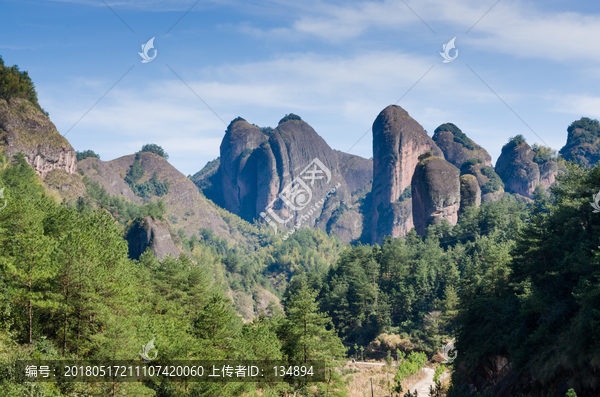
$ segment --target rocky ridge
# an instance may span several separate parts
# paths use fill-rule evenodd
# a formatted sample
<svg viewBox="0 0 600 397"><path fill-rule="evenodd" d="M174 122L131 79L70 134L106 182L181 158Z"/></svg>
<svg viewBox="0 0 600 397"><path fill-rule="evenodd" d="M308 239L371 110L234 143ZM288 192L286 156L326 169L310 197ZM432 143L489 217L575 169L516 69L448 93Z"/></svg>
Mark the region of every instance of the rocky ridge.
<svg viewBox="0 0 600 397"><path fill-rule="evenodd" d="M22 152L26 160L43 180L50 171L61 170L69 174L75 174L77 167L75 151L70 144L57 130L46 114L40 109L24 98L11 98L8 102L0 98L0 147L6 156L11 158L17 153Z"/></svg>

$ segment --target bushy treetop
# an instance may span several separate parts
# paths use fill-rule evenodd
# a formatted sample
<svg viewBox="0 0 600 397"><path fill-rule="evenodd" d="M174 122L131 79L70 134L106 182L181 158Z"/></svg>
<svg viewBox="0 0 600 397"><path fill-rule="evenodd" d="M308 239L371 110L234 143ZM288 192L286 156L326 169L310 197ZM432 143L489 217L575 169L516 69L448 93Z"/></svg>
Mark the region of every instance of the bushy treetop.
<svg viewBox="0 0 600 397"><path fill-rule="evenodd" d="M151 152L159 155L168 160L169 156L165 150L160 146L156 144L145 144L140 151L141 152Z"/></svg>
<svg viewBox="0 0 600 397"><path fill-rule="evenodd" d="M302 120L300 116L296 115L297 114L289 113L291 114L287 114L279 121L278 125L290 120Z"/></svg>
<svg viewBox="0 0 600 397"><path fill-rule="evenodd" d="M474 150L475 148L472 140L467 137L457 126L452 123L445 123L436 128L434 132L434 139L435 141L435 136L444 131L448 131L452 133L454 137L453 138L454 141L461 144L470 150Z"/></svg>

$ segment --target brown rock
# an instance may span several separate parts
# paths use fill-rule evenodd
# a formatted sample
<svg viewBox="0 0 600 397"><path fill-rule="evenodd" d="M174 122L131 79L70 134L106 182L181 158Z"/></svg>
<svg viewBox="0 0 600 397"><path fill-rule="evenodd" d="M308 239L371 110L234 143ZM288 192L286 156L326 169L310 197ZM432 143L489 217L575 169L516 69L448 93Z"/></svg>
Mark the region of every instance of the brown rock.
<svg viewBox="0 0 600 397"><path fill-rule="evenodd" d="M420 124L415 121L405 110L398 106L392 105L385 108L377 117L373 125L373 174L371 239L373 243L382 241L384 236L389 235L396 237L404 235L412 226L410 215L413 211L407 212L406 204L399 207L392 205L410 184L420 155L428 151L432 151L434 155L443 157L443 153L431 139ZM391 215L392 219L380 219Z"/></svg>
<svg viewBox="0 0 600 397"><path fill-rule="evenodd" d="M482 159L468 159L461 167L461 175L472 175L477 179L481 192L481 197L483 202L498 201L504 196L504 184L501 179L492 167L486 166L483 163Z"/></svg>
<svg viewBox="0 0 600 397"><path fill-rule="evenodd" d="M123 169L117 168L115 163L111 162L102 161L96 158L92 158L90 157L78 162L78 166L90 180L92 182L96 182L103 186L109 195L113 196L120 195L133 202L140 204L143 203L141 199L135 195L129 186L124 180Z"/></svg>
<svg viewBox="0 0 600 397"><path fill-rule="evenodd" d="M412 211L415 228L418 234L425 235L428 225L440 223L444 218L452 225L457 224L460 204L460 189L459 170L454 166L440 157L433 156L429 153L422 156L416 168L411 182L413 207Z"/></svg>
<svg viewBox="0 0 600 397"><path fill-rule="evenodd" d="M325 229L331 214L342 203L352 204L351 192L359 189L361 184L370 182L369 172L370 161L355 156L334 152L309 124L296 117L283 120L268 136L242 119L237 119L232 122L221 145L221 152L219 170L216 175L216 184L221 187L219 202L228 210L249 221L263 218L281 232L297 226L316 226ZM351 179L352 187L345 181L342 171ZM316 178L310 177L314 171ZM325 212L325 205L330 209Z"/></svg>
<svg viewBox="0 0 600 397"><path fill-rule="evenodd" d="M474 158L481 159L484 166L492 166L491 157L487 151L467 137L458 127L451 123L447 123L439 126L434 132L432 139L443 152L446 160L460 169L462 165L466 160Z"/></svg>
<svg viewBox="0 0 600 397"><path fill-rule="evenodd" d="M175 245L167 223L150 217L146 217L135 225L131 227L127 235L127 239L129 244L129 256L133 259L138 259L145 251L149 247L156 256L161 259L166 257L169 254L175 258L179 257L180 253L179 249Z"/></svg>
<svg viewBox="0 0 600 397"><path fill-rule="evenodd" d="M0 147L3 147L4 152L9 158L22 151L27 161L43 180L50 171L58 169L70 174L74 174L77 168L75 151L66 139L57 131L55 126L41 110L25 99L13 98L8 102L0 98Z"/></svg>
<svg viewBox="0 0 600 397"><path fill-rule="evenodd" d="M460 195L461 199L460 204L460 209L459 213L463 213L467 207L472 206L480 207L481 201L481 190L478 183L477 178L473 175L461 175L460 178Z"/></svg>
<svg viewBox="0 0 600 397"><path fill-rule="evenodd" d="M506 190L520 195L532 200L534 190L540 183L547 188L553 183L558 172L558 167L555 161L550 160L539 164L534 161L536 154L520 134L510 140L502 149L502 152L496 163L496 171L504 182Z"/></svg>

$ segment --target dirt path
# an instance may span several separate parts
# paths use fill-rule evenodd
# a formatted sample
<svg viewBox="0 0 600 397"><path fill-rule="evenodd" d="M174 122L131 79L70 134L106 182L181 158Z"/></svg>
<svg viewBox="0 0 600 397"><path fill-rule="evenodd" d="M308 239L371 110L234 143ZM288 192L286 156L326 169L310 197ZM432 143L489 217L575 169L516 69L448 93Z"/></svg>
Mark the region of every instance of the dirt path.
<svg viewBox="0 0 600 397"><path fill-rule="evenodd" d="M416 389L419 397L425 397L429 396L429 391L430 386L435 387L435 383L433 379L436 370L429 368L422 368L426 372L426 376L421 380L416 383L411 387L409 389L413 394ZM440 376L440 380L447 378L448 373L446 372Z"/></svg>

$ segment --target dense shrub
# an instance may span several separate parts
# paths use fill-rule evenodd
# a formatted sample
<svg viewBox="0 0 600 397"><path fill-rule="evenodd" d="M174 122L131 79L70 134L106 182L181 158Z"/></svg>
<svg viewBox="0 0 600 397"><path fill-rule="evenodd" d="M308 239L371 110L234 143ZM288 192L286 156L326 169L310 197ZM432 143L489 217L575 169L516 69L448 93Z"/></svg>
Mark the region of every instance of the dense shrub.
<svg viewBox="0 0 600 397"><path fill-rule="evenodd" d="M141 152L151 152L161 156L168 160L169 156L164 150L161 146L154 144L145 144L140 151Z"/></svg>
<svg viewBox="0 0 600 397"><path fill-rule="evenodd" d="M20 71L18 66L16 65L9 67L5 66L2 58L0 55L0 99L4 99L8 101L12 98L23 98L28 100L39 108L36 89L27 71Z"/></svg>
<svg viewBox="0 0 600 397"><path fill-rule="evenodd" d="M495 172L493 168L488 166L481 167L481 173L490 180L482 186L482 194L492 193L500 190L504 188L504 184L499 175Z"/></svg>
<svg viewBox="0 0 600 397"><path fill-rule="evenodd" d="M434 132L434 136L440 132L447 131L451 132L454 136L453 140L458 143L459 143L465 147L470 150L476 149L473 143L457 126L452 123L445 123L436 128Z"/></svg>
<svg viewBox="0 0 600 397"><path fill-rule="evenodd" d="M100 156L93 151L91 150L87 150L83 151L78 151L76 152L77 158L77 162L82 161L87 158L95 158L100 159Z"/></svg>
<svg viewBox="0 0 600 397"><path fill-rule="evenodd" d="M286 114L286 116L279 121L278 125L290 120L301 120L301 117L295 114L291 113L290 114Z"/></svg>

